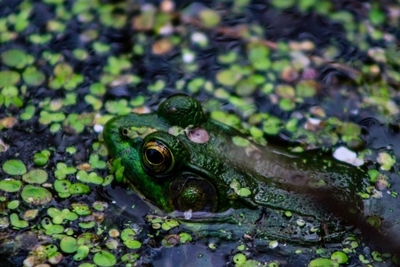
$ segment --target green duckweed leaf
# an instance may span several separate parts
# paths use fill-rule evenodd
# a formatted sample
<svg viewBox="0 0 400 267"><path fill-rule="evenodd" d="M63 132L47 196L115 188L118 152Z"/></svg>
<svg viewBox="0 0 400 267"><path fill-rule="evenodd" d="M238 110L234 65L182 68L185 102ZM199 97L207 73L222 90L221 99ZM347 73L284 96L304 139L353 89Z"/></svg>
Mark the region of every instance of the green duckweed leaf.
<svg viewBox="0 0 400 267"><path fill-rule="evenodd" d="M63 179L66 178L67 175L74 174L76 172L76 168L72 167L67 167L66 163L60 162L56 165L57 168L55 172L54 173L55 177L59 179Z"/></svg>
<svg viewBox="0 0 400 267"><path fill-rule="evenodd" d="M297 2L294 0L272 0L272 2L271 2L274 7L283 9L288 8L294 5Z"/></svg>
<svg viewBox="0 0 400 267"><path fill-rule="evenodd" d="M10 193L19 191L22 185L22 182L18 180L12 179L6 179L0 181L0 190L7 191L5 192L10 192Z"/></svg>
<svg viewBox="0 0 400 267"><path fill-rule="evenodd" d="M64 232L64 227L61 225L55 225L51 224L51 226L50 224L46 230L46 235L55 235L60 234Z"/></svg>
<svg viewBox="0 0 400 267"><path fill-rule="evenodd" d="M121 159L119 157L118 159L114 159L112 162L112 172L114 173L116 181L118 182L122 182L124 176L123 175L125 169L123 165L122 167Z"/></svg>
<svg viewBox="0 0 400 267"><path fill-rule="evenodd" d="M34 169L23 175L23 177L22 177L25 182L33 184L41 184L47 181L48 175L46 171L39 169Z"/></svg>
<svg viewBox="0 0 400 267"><path fill-rule="evenodd" d="M81 222L78 224L80 228L81 227L83 229L88 229L93 228L96 224L96 223L92 221L93 222Z"/></svg>
<svg viewBox="0 0 400 267"><path fill-rule="evenodd" d="M295 91L293 87L289 85L278 85L275 90L276 94L281 97L286 98L293 98L295 95Z"/></svg>
<svg viewBox="0 0 400 267"><path fill-rule="evenodd" d="M121 258L122 261L126 263L132 263L136 262L136 261L139 257L139 255L138 254L128 253L124 255Z"/></svg>
<svg viewBox="0 0 400 267"><path fill-rule="evenodd" d="M78 247L77 252L73 257L74 260L76 261L80 261L84 259L88 256L89 252L89 247L84 245Z"/></svg>
<svg viewBox="0 0 400 267"><path fill-rule="evenodd" d="M94 264L88 263L84 263L82 264L81 264L77 267L96 267L96 265Z"/></svg>
<svg viewBox="0 0 400 267"><path fill-rule="evenodd" d="M63 179L64 180L56 180L54 183L54 189L59 193L69 193L70 188L71 184L71 182Z"/></svg>
<svg viewBox="0 0 400 267"><path fill-rule="evenodd" d="M167 220L163 223L161 227L162 227L163 230L168 231L173 228L177 227L179 224L178 222L174 220L169 219Z"/></svg>
<svg viewBox="0 0 400 267"><path fill-rule="evenodd" d="M380 10L379 5L375 5L378 3L374 3L374 4L369 13L369 18L372 23L376 25L380 25L384 23L386 19L385 17L385 13Z"/></svg>
<svg viewBox="0 0 400 267"><path fill-rule="evenodd" d="M136 240L126 240L125 242L124 240L124 244L129 248L132 249L136 249L140 248L142 244L141 243L140 241Z"/></svg>
<svg viewBox="0 0 400 267"><path fill-rule="evenodd" d="M269 69L271 65L271 61L269 60L268 56L270 52L268 47L263 45L255 44L249 46L248 55L249 59L256 70L265 70Z"/></svg>
<svg viewBox="0 0 400 267"><path fill-rule="evenodd" d="M380 152L382 153L379 153L377 160L381 165L381 169L384 170L389 170L393 167L396 162L396 157L393 155L392 157L389 153L385 152Z"/></svg>
<svg viewBox="0 0 400 267"><path fill-rule="evenodd" d="M244 254L240 253L236 254L233 258L234 263L237 265L241 265L246 263L246 256Z"/></svg>
<svg viewBox="0 0 400 267"><path fill-rule="evenodd" d="M91 168L95 168L102 169L106 167L106 162L102 160L101 161L98 154L92 154L90 155L89 164L93 167Z"/></svg>
<svg viewBox="0 0 400 267"><path fill-rule="evenodd" d="M229 64L235 62L237 60L238 54L236 51L231 51L225 54L222 54L218 56L218 61L221 63L225 64Z"/></svg>
<svg viewBox="0 0 400 267"><path fill-rule="evenodd" d="M81 203L73 203L72 206L73 211L79 215L81 216L90 215L91 213L90 208L88 206Z"/></svg>
<svg viewBox="0 0 400 267"><path fill-rule="evenodd" d="M300 97L312 97L316 94L318 89L318 85L315 80L301 80L296 86L296 95Z"/></svg>
<svg viewBox="0 0 400 267"><path fill-rule="evenodd" d="M7 160L3 165L2 167L4 172L5 172L10 175L22 175L26 173L26 168L23 162L19 160Z"/></svg>
<svg viewBox="0 0 400 267"><path fill-rule="evenodd" d="M240 80L241 76L241 74L234 71L230 69L226 69L228 70L223 70L219 71L216 75L216 80L221 84L227 86L233 86Z"/></svg>
<svg viewBox="0 0 400 267"><path fill-rule="evenodd" d="M97 175L97 173L93 172L89 173L89 174L82 170L79 170L77 174L77 178L78 180L86 183L101 184L103 183L103 178Z"/></svg>
<svg viewBox="0 0 400 267"><path fill-rule="evenodd" d="M103 102L99 99L95 97L92 95L85 95L85 102L91 105L92 105L93 109L95 110L99 110L103 106Z"/></svg>
<svg viewBox="0 0 400 267"><path fill-rule="evenodd" d="M90 187L84 184L78 183L73 183L75 184L71 184L70 189L70 193L73 194L86 194L90 192Z"/></svg>
<svg viewBox="0 0 400 267"><path fill-rule="evenodd" d="M247 197L251 195L251 191L247 188L240 188L238 192L238 195L242 197Z"/></svg>
<svg viewBox="0 0 400 267"><path fill-rule="evenodd" d="M60 242L60 247L63 252L68 253L72 253L76 251L77 251L77 242L75 238L68 236L66 237L64 237Z"/></svg>
<svg viewBox="0 0 400 267"><path fill-rule="evenodd" d="M3 87L12 86L17 84L20 80L20 74L14 71L4 70L2 71L0 71L0 88Z"/></svg>
<svg viewBox="0 0 400 267"><path fill-rule="evenodd" d="M331 259L336 262L340 264L346 264L348 261L348 257L344 252L340 251L338 251L334 252L331 256Z"/></svg>
<svg viewBox="0 0 400 267"><path fill-rule="evenodd" d="M21 221L16 213L12 213L10 216L10 221L11 225L12 225L17 228L24 228L29 226L29 223L23 220L22 219Z"/></svg>
<svg viewBox="0 0 400 267"><path fill-rule="evenodd" d="M104 85L100 83L93 83L89 88L91 94L92 94L100 96L104 95L106 91L106 89Z"/></svg>
<svg viewBox="0 0 400 267"><path fill-rule="evenodd" d="M318 258L311 261L308 266L311 267L318 267L325 266L334 267L338 267L339 265L338 263L329 259L322 258Z"/></svg>
<svg viewBox="0 0 400 267"><path fill-rule="evenodd" d="M93 260L95 263L96 264L100 266L112 266L116 264L116 259L114 255L106 251L102 250L102 251L96 253L94 256Z"/></svg>
<svg viewBox="0 0 400 267"><path fill-rule="evenodd" d="M264 121L263 127L263 131L268 134L273 135L274 135L278 134L281 126L281 122L279 118L273 117L271 117Z"/></svg>
<svg viewBox="0 0 400 267"><path fill-rule="evenodd" d="M44 251L47 255L51 255L52 254L55 252L57 252L58 249L56 245L52 244L45 246Z"/></svg>
<svg viewBox="0 0 400 267"><path fill-rule="evenodd" d="M295 103L290 99L284 98L286 99L281 99L279 102L279 107L284 111L290 111L294 109L295 107Z"/></svg>
<svg viewBox="0 0 400 267"><path fill-rule="evenodd" d="M189 234L185 233L181 233L179 234L180 236L180 243L184 244L192 241L192 237Z"/></svg>
<svg viewBox="0 0 400 267"><path fill-rule="evenodd" d="M95 210L100 211L104 211L108 206L109 205L105 202L95 201L92 206Z"/></svg>
<svg viewBox="0 0 400 267"><path fill-rule="evenodd" d="M7 208L10 209L14 209L18 208L20 202L18 201L20 200L12 200L14 201L10 201L7 205Z"/></svg>
<svg viewBox="0 0 400 267"><path fill-rule="evenodd" d="M50 154L51 154L50 151L46 150L44 150L35 154L33 160L36 165L41 166L45 166L43 165L47 164Z"/></svg>
<svg viewBox="0 0 400 267"><path fill-rule="evenodd" d="M86 50L82 49L74 49L73 52L74 57L79 60L83 60L82 61L87 59L88 58L88 54Z"/></svg>
<svg viewBox="0 0 400 267"><path fill-rule="evenodd" d="M148 90L151 92L159 92L163 90L166 85L165 81L163 80L157 80L152 84L148 85Z"/></svg>
<svg viewBox="0 0 400 267"><path fill-rule="evenodd" d="M233 136L232 139L232 141L236 146L245 147L250 145L250 141L242 137L238 136Z"/></svg>
<svg viewBox="0 0 400 267"><path fill-rule="evenodd" d="M35 108L33 105L28 105L25 109L25 111L20 115L20 119L23 120L30 120L33 116L35 112L36 109Z"/></svg>
<svg viewBox="0 0 400 267"><path fill-rule="evenodd" d="M30 204L36 205L40 205L45 204L51 201L52 197L52 194L46 189L42 187L38 186L26 185L23 189L21 193L21 196L24 201Z"/></svg>
<svg viewBox="0 0 400 267"><path fill-rule="evenodd" d="M211 9L205 9L201 11L200 10L199 17L201 19L202 23L205 27L209 27L209 28L217 26L220 22L221 19L219 14L215 11Z"/></svg>
<svg viewBox="0 0 400 267"><path fill-rule="evenodd" d="M253 95L257 88L255 82L250 79L244 79L246 80L242 80L237 84L236 89L236 94L240 96L248 96Z"/></svg>
<svg viewBox="0 0 400 267"><path fill-rule="evenodd" d="M122 115L126 115L130 113L131 111L131 110L128 106L127 107L128 103L126 99L122 99L118 101L107 101L105 106L107 111L113 114Z"/></svg>
<svg viewBox="0 0 400 267"><path fill-rule="evenodd" d="M129 228L125 228L121 233L121 238L124 242L124 243L127 247L132 249L136 249L141 247L141 243L139 241L135 240L136 234L134 230Z"/></svg>
<svg viewBox="0 0 400 267"><path fill-rule="evenodd" d="M31 62L30 56L26 54L23 50L19 49L11 49L4 51L1 55L1 59L4 64L10 67L13 67L21 69Z"/></svg>
<svg viewBox="0 0 400 267"><path fill-rule="evenodd" d="M26 84L33 86L37 86L41 85L44 81L45 80L45 76L42 72L38 70L34 67L28 67L23 73L23 80L24 80Z"/></svg>
<svg viewBox="0 0 400 267"><path fill-rule="evenodd" d="M214 111L210 113L213 120L214 119L221 122L236 128L239 128L241 124L241 120L237 115L233 114L229 114L225 112L221 111Z"/></svg>
<svg viewBox="0 0 400 267"><path fill-rule="evenodd" d="M136 237L136 233L133 229L129 228L124 229L121 233L121 238L123 241L133 239Z"/></svg>

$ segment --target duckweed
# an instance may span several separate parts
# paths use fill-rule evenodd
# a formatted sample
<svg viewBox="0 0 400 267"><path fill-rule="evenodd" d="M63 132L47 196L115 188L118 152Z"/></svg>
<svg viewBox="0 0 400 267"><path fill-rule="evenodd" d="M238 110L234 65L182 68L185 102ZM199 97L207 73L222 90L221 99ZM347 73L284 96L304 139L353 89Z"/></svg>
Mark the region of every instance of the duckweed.
<svg viewBox="0 0 400 267"><path fill-rule="evenodd" d="M1 190L12 193L13 192L18 192L20 189L22 185L22 182L18 180L12 179L6 179L0 181L0 190Z"/></svg>
<svg viewBox="0 0 400 267"><path fill-rule="evenodd" d="M40 205L45 204L51 201L52 199L52 194L46 189L42 187L29 185L25 185L21 193L21 196L24 201L30 204L36 205Z"/></svg>
<svg viewBox="0 0 400 267"><path fill-rule="evenodd" d="M334 267L338 267L339 265L338 263L329 259L322 258L318 258L311 261L308 266L311 267L318 267L327 266Z"/></svg>
<svg viewBox="0 0 400 267"><path fill-rule="evenodd" d="M20 202L17 200L12 200L14 201L10 201L7 205L7 208L10 209L14 209L18 208Z"/></svg>
<svg viewBox="0 0 400 267"><path fill-rule="evenodd" d="M23 220L20 220L17 214L16 213L12 213L10 216L10 221L11 225L17 228L25 228L29 226L29 223Z"/></svg>
<svg viewBox="0 0 400 267"><path fill-rule="evenodd" d="M334 252L331 256L331 259L336 262L340 264L346 264L348 260L348 256L344 253L340 251L338 251Z"/></svg>
<svg viewBox="0 0 400 267"><path fill-rule="evenodd" d="M22 161L18 160L8 160L3 164L2 168L4 172L10 175L22 175L26 173L26 169L25 165Z"/></svg>
<svg viewBox="0 0 400 267"><path fill-rule="evenodd" d="M88 246L82 245L78 247L76 253L73 257L74 260L77 261L81 261L83 260L88 256L89 252L90 251Z"/></svg>
<svg viewBox="0 0 400 267"><path fill-rule="evenodd" d="M42 184L47 181L48 176L47 172L41 169L34 169L28 172L29 173L24 174L22 178L25 182L33 184Z"/></svg>
<svg viewBox="0 0 400 267"><path fill-rule="evenodd" d="M115 265L117 261L114 255L109 252L103 250L99 252L97 252L94 256L93 261L99 266L111 266Z"/></svg>
<svg viewBox="0 0 400 267"><path fill-rule="evenodd" d="M23 50L19 49L11 49L4 51L1 55L1 59L4 64L10 67L14 67L20 69L24 68L27 64L30 64L33 60L32 56L26 54Z"/></svg>
<svg viewBox="0 0 400 267"><path fill-rule="evenodd" d="M44 81L45 80L45 76L42 72L38 70L34 67L28 67L23 73L23 79L25 83L31 86L37 86L41 85Z"/></svg>
<svg viewBox="0 0 400 267"><path fill-rule="evenodd" d="M58 162L56 166L57 168L54 174L57 179L63 179L67 177L67 175L73 174L76 172L76 168L72 167L68 167L65 163L61 162Z"/></svg>
<svg viewBox="0 0 400 267"><path fill-rule="evenodd" d="M77 242L75 238L67 236L68 237L64 237L60 242L60 248L63 252L68 253L73 253L78 250L77 243Z"/></svg>

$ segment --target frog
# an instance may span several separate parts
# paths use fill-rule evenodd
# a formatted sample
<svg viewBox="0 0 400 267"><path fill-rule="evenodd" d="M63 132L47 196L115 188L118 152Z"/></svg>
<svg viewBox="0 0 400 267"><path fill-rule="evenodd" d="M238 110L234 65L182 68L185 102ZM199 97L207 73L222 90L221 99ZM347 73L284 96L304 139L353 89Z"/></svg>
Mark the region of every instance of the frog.
<svg viewBox="0 0 400 267"><path fill-rule="evenodd" d="M345 203L339 209L351 209L351 214L363 212L363 202L358 193L365 189L364 178L365 172L361 169L338 161L327 155L313 151L306 153L294 153L279 145L259 142L245 132L214 119L203 108L199 101L187 95L177 94L169 97L152 113L141 114L133 113L112 118L105 124L103 136L110 158L119 160L126 180L145 200L164 212L170 214L180 214L187 220L198 220L203 217L210 225L233 220L236 224L256 225L257 236L304 244L310 244L337 240L352 227L330 209L332 203Z"/></svg>

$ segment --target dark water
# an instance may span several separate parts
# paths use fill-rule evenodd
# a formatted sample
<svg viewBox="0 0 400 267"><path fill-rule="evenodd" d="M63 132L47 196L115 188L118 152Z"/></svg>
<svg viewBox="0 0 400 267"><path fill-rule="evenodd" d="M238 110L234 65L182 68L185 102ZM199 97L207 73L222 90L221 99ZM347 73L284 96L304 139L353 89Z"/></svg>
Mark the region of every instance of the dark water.
<svg viewBox="0 0 400 267"><path fill-rule="evenodd" d="M231 1L177 1L169 21L174 33L162 35L153 24L150 30L132 27L132 20L149 9L150 2L120 1L98 1L85 11L70 13L76 1L1 1L0 6L0 19L5 19L7 31L15 37L0 44L0 54L12 49L20 49L33 56L32 62L21 68L1 62L0 71L11 70L22 75L27 66L34 66L46 76L41 85L31 85L22 78L16 84L22 105L6 105L0 97L0 119L11 117L18 119L12 127L0 127L0 139L9 146L8 150L0 153L0 165L12 158L23 162L29 170L37 168L33 161L34 154L45 149L51 150L50 160L43 168L47 173L53 198L49 203L39 206L30 205L21 199L20 192L12 193L0 191L5 200L1 202L1 212L5 219L15 212L21 217L27 209L38 209L38 215L29 222L29 227L18 229L9 225L0 230L2 264L20 266L37 244L59 244L58 240L39 231L40 225L50 206L62 210L77 202L90 206L95 201L104 201L110 206L103 212L104 218L95 228L85 229L79 226L81 219L70 222L64 227L73 229L75 238L83 233L97 234L98 226L108 229L140 228L137 238L142 244L141 249L133 250L125 247L120 239L120 248L111 251L118 260L126 253L131 252L139 254L138 266L233 266L233 256L238 253L237 246L244 244L248 258L265 263L277 262L281 266L302 266L319 257L329 257L331 252L348 247L347 244L322 244L316 247L304 248L300 246L281 244L277 249L270 249L267 241L246 240L242 236L237 240L197 237L195 232L189 232L194 240L188 244L167 248L161 244L165 235L191 231L182 226L161 234L145 221L145 216L154 212L142 199L124 185L114 182L106 186L89 184L91 190L89 194L59 198L53 186L57 163L62 162L75 167L88 162L91 154L97 153L92 145L102 139L90 122L78 133L64 125L62 121L45 124L40 121L42 111L81 114L114 115L118 112L107 106L112 101L124 99L129 101L143 95L146 107L154 111L161 101L172 94L183 92L191 95L202 101L209 111L220 110L237 115L246 127L255 112L276 116L283 124L299 116L298 129L302 130L312 107L321 107L325 114L321 119L337 118L343 122L353 122L361 128L362 146L355 149L359 152L369 149L365 156L367 169L379 169L381 165L377 160L378 154L385 151L398 158L400 154L399 114L385 110L389 103L367 104L366 99L378 96L389 98L393 106L398 107L400 99L397 91L400 81L389 77L389 71L399 72L400 65L396 60L376 61L369 53L370 48L377 47L387 51L399 44L398 17L381 23L372 23L373 27L394 38L374 38L359 25L372 21L368 13L377 6L387 16L400 8L397 2L360 1L332 1L328 13L321 13L316 4L303 11L297 3L281 10L271 1L251 1L242 7ZM251 70L252 74L257 74L267 78L265 82L273 85L288 84L295 87L307 69L313 69L313 79L319 84L317 93L298 101L293 109L284 111L274 99L283 99L274 92L264 92L261 85L247 97L238 95L234 87L218 83L216 74L234 64L243 69L253 67L248 57L250 39L236 34L238 25L247 26L252 37L277 44L310 41L314 48L299 51L302 60L311 60L310 64L298 67L299 77L292 81L284 80L281 69ZM388 176L391 187L383 192L383 196L376 205L381 208L382 225L398 236L398 198L387 193L400 191L398 163L390 169L379 171ZM289 131L282 126L278 134L266 134L268 141L287 146L301 146L328 150L346 144L342 139L335 143L320 141L318 132L310 133L318 140L314 142L295 131ZM74 73L82 75L82 82L70 89L52 89L50 83L55 75L53 71L60 62L69 63ZM111 56L127 58L130 65L109 79L123 80L120 75L135 75L140 81L113 85L103 77L113 72L107 69ZM373 237L365 237L354 231L361 244L349 255L349 266L361 265L358 255L362 254L372 263ZM185 22L184 15L197 18L199 10L210 8L220 14L220 25L205 27ZM291 63L297 50L293 47L288 49L269 49L268 57L272 63L285 60ZM165 37L177 39L171 49L161 54L154 54L153 44ZM28 18L28 26L20 32L12 15L28 9L29 3L32 8ZM93 262L94 250L82 262L74 261L73 254L65 253L58 266L77 266L84 262ZM351 28L339 19L332 19L331 14L341 11L352 15L355 26ZM198 91L188 88L188 82L200 77L214 85L210 91L203 84ZM353 70L360 72L363 66L375 65L381 68L379 75L364 74L355 78ZM63 104L60 108L51 107L50 101L65 99L67 94L73 94L77 101L71 105ZM250 115L243 112L231 97L237 97L252 106L254 111ZM191 40L192 34L198 32L207 37L208 45L202 47ZM235 51L238 59L228 64L221 63L218 56ZM25 121L19 118L29 104L37 108L31 119ZM32 43L29 38L35 34L42 35L49 34L50 40L42 44ZM102 82L106 89L104 95L90 92L90 85ZM97 110L84 99L88 95L94 96L104 104ZM107 250L105 240L109 238L106 232L99 234L98 248ZM74 56L74 49L86 50L87 58L81 61ZM53 64L42 54L46 52L61 55ZM186 64L183 59L187 49L196 56L192 62ZM160 91L148 88L158 80L164 81L165 85ZM21 200L18 208L12 212L6 205L13 200ZM96 174L104 178L110 173L108 168L96 168ZM54 21L65 25L65 31L50 30ZM113 27L119 16L126 16L126 23L121 27ZM94 47L95 42L107 45L109 51L99 52ZM12 241L21 235L28 245L21 246ZM160 14L169 12L160 11L160 1L153 1L153 8ZM222 87L229 96L221 97L215 91ZM60 130L52 133L49 127L60 122ZM87 22L81 17L84 12L94 17ZM110 14L111 22L106 20L106 9L114 8ZM2 170L0 176L1 180L12 177ZM328 48L336 48L333 56L326 56ZM72 146L77 150L72 155L65 150ZM323 63L316 63L312 56L325 59ZM76 174L71 174L66 179L76 182ZM108 68L115 69L125 64L120 62ZM94 39L89 38L88 31L96 31ZM390 259L376 266L390 266ZM142 53L134 52L134 46L141 46ZM177 81L184 82L183 90L178 88ZM6 100L5 86L0 89ZM350 34L356 35L355 41L348 38ZM302 249L304 253L296 254L295 249ZM189 64L196 65L193 71L189 69ZM107 156L101 155L100 159L107 161ZM326 249L321 253L315 253L320 248ZM126 104L132 110L135 104ZM234 29L234 34L225 29ZM263 128L260 122L256 127Z"/></svg>

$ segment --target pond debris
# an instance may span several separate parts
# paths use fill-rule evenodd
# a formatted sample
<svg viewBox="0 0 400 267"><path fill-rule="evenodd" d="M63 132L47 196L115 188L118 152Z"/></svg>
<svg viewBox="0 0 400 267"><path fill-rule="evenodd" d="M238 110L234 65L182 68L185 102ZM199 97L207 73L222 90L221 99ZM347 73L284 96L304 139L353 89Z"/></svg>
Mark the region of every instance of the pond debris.
<svg viewBox="0 0 400 267"><path fill-rule="evenodd" d="M340 161L342 161L355 166L360 166L364 164L364 160L357 158L357 154L346 147L342 146L341 146L334 151L333 156L336 159Z"/></svg>

